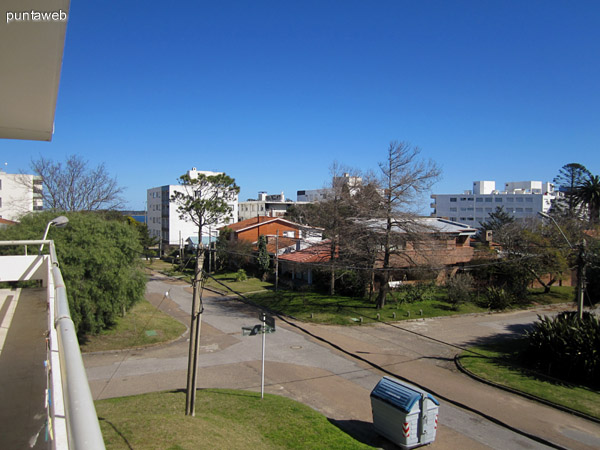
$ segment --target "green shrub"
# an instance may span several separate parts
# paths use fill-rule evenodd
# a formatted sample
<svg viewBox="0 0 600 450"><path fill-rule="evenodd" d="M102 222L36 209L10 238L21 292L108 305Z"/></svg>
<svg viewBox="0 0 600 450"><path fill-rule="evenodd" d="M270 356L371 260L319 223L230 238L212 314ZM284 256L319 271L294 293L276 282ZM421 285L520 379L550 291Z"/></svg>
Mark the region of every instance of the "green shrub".
<svg viewBox="0 0 600 450"><path fill-rule="evenodd" d="M493 286L489 286L485 289L483 297L480 297L478 302L479 306L488 308L492 310L503 310L507 308L513 304L515 298L514 294L510 291L506 289L499 287Z"/></svg>
<svg viewBox="0 0 600 450"><path fill-rule="evenodd" d="M527 339L527 348L521 353L525 363L546 374L569 381L579 382L596 387L600 386L600 320L593 314L585 312L582 319L577 318L577 312L565 312L553 317L539 317L539 321L534 323L532 330L526 333Z"/></svg>
<svg viewBox="0 0 600 450"><path fill-rule="evenodd" d="M435 291L435 285L432 283L416 283L414 284L404 284L399 287L394 295L394 297L398 303L412 303L431 300Z"/></svg>
<svg viewBox="0 0 600 450"><path fill-rule="evenodd" d="M368 277L365 273L361 273L358 271L347 270L336 272L336 293L340 295L363 298L367 289L368 281Z"/></svg>
<svg viewBox="0 0 600 450"><path fill-rule="evenodd" d="M66 285L70 311L78 336L86 334L96 334L114 324L118 318L144 296L146 279L142 271L140 258L142 251L137 230L125 221L121 220L108 219L100 213L88 212L71 212L63 214L70 218L67 226L59 229L50 228L48 238L54 240L61 271ZM0 240L23 239L39 239L43 234L47 222L58 215L55 210L27 215L21 219L20 224L0 231Z"/></svg>
<svg viewBox="0 0 600 450"><path fill-rule="evenodd" d="M248 277L247 276L246 272L244 269L240 269L235 273L234 278L236 282L246 281Z"/></svg>
<svg viewBox="0 0 600 450"><path fill-rule="evenodd" d="M470 301L473 289L473 277L469 274L457 274L457 275L447 280L445 285L447 294L447 301L452 305L454 309L457 309L459 305Z"/></svg>

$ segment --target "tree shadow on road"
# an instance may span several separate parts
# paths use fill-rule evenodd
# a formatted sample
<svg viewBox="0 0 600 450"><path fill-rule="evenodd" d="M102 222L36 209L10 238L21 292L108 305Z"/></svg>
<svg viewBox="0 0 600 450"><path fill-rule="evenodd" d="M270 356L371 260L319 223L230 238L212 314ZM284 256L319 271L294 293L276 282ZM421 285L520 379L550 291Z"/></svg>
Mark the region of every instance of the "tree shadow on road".
<svg viewBox="0 0 600 450"><path fill-rule="evenodd" d="M520 340L521 341L525 338L526 332L532 328L532 324L511 324L506 326L506 331L501 332L491 335L478 337L466 342L461 346L466 347L470 347L474 346L483 347L496 347L499 345L505 345L507 342Z"/></svg>

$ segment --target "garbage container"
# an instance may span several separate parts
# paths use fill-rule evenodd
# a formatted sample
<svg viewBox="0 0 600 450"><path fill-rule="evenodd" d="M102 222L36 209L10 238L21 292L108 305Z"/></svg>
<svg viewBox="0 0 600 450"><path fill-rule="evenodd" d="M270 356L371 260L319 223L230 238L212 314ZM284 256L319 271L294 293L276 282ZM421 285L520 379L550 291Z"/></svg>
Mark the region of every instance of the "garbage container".
<svg viewBox="0 0 600 450"><path fill-rule="evenodd" d="M413 386L390 377L382 377L370 394L374 426L377 433L403 448L408 449L431 443L435 440L437 428L439 409L439 402L430 394Z"/></svg>

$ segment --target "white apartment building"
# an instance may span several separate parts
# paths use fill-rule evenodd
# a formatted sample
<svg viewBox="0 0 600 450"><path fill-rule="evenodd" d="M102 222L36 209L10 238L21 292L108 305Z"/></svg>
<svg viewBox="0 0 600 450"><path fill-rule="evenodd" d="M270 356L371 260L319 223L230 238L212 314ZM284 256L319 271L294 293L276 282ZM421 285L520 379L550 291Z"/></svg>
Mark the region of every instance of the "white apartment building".
<svg viewBox="0 0 600 450"><path fill-rule="evenodd" d="M257 200L251 199L245 201L239 202L238 213L238 221L242 221L248 219L258 216L283 217L290 206L301 204L305 204L308 202L296 202L286 199L284 193L269 195L265 192L259 192Z"/></svg>
<svg viewBox="0 0 600 450"><path fill-rule="evenodd" d="M447 218L452 221L463 223L475 228L479 227L480 223L485 221L490 213L495 211L497 207L501 207L518 221L537 216L537 212L546 212L550 209L552 202L560 193L556 191L552 183L538 181L506 182L503 191L496 190L496 181L474 181L472 190L465 191L461 194L434 194L430 197L435 201L430 205L434 210L430 216Z"/></svg>
<svg viewBox="0 0 600 450"><path fill-rule="evenodd" d="M165 185L147 190L147 224L150 236L159 238L162 245L184 245L188 238L197 238L197 227L190 218L182 219L177 209L178 205L170 200L176 191L187 194L186 188L181 185ZM232 209L230 217L224 217L215 225L203 227L203 242L209 243L209 235L216 236L218 228L234 221L238 214L238 199L237 195L228 202ZM219 172L199 171L194 168L186 173L193 179L199 174L210 176L221 174Z"/></svg>
<svg viewBox="0 0 600 450"><path fill-rule="evenodd" d="M34 175L20 174L8 174L0 169L0 218L16 221L22 216L33 211L39 211L43 209L42 186L42 179Z"/></svg>

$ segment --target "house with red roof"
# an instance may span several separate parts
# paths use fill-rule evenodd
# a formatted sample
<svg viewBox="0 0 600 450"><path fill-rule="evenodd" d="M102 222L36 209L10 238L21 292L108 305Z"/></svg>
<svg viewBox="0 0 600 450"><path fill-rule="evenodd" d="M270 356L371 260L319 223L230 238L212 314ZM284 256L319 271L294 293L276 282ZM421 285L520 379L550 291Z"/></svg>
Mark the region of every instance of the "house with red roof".
<svg viewBox="0 0 600 450"><path fill-rule="evenodd" d="M304 248L322 240L322 229L303 225L290 221L280 217L258 216L231 224L220 229L222 230L226 228L232 231L231 239L242 240L257 244L260 235L267 237L267 250L272 254L280 254L294 250Z"/></svg>
<svg viewBox="0 0 600 450"><path fill-rule="evenodd" d="M292 280L304 280L308 285L312 284L313 278L313 268L317 268L323 266L331 260L331 240L324 240L319 243L297 251L283 254L279 256L279 267L282 274L290 273Z"/></svg>

